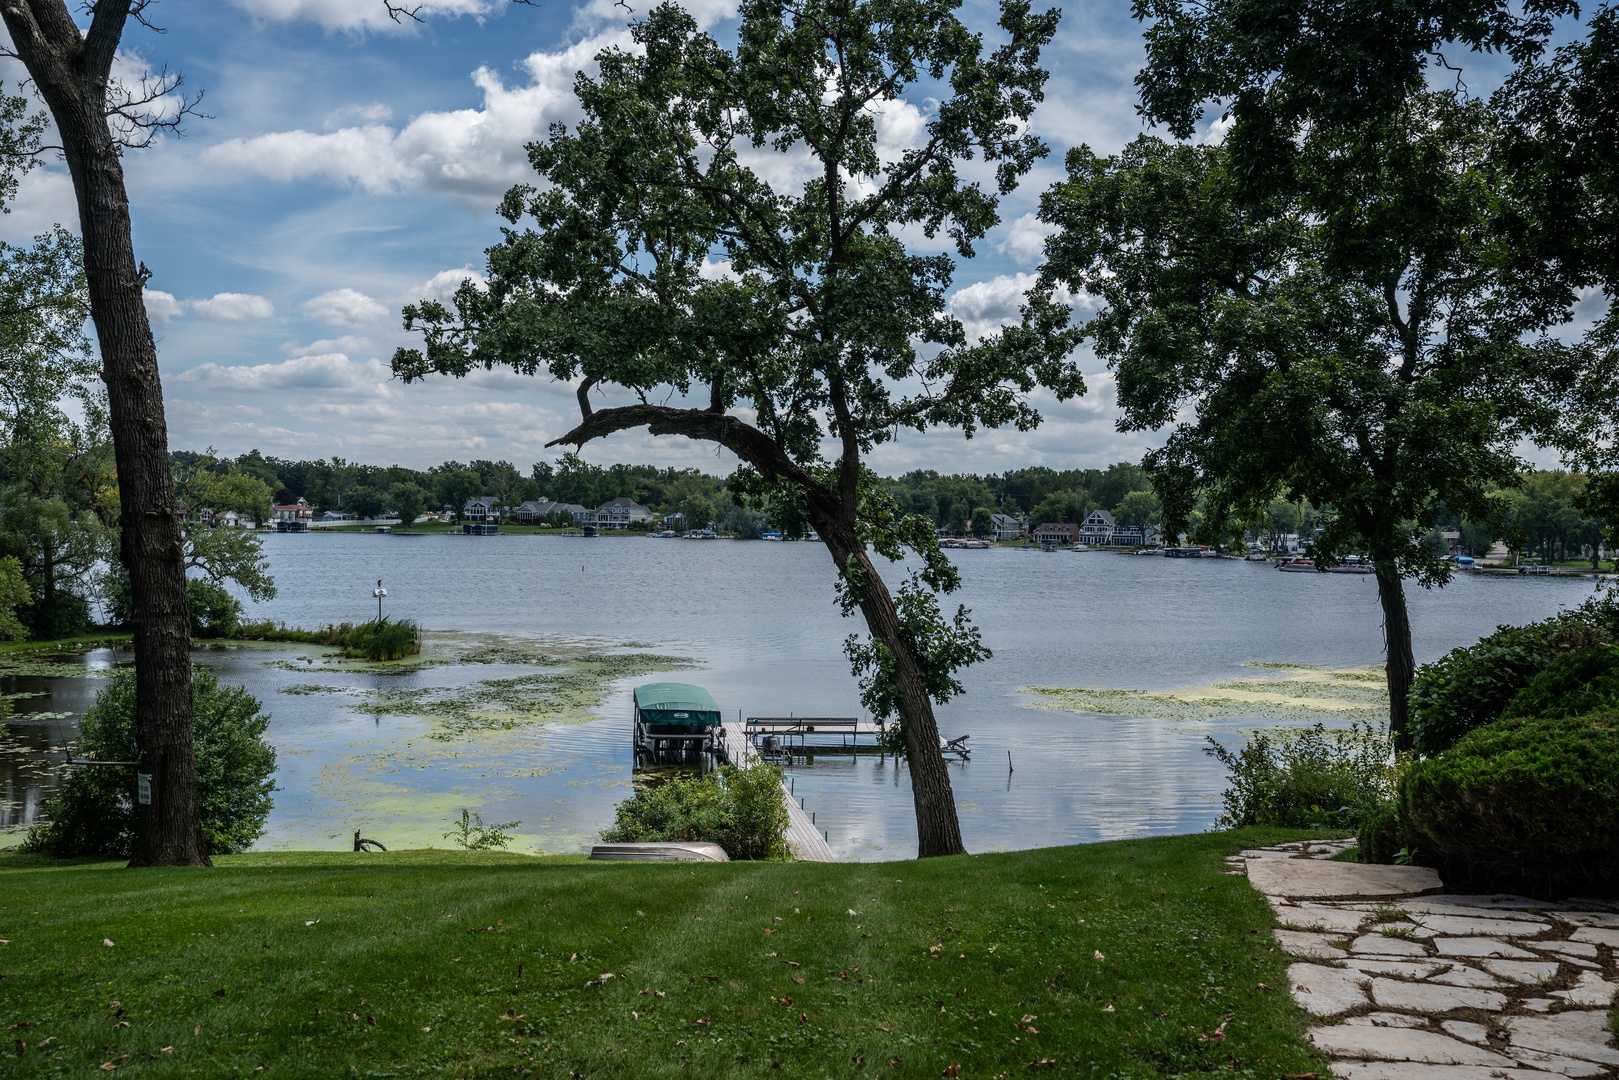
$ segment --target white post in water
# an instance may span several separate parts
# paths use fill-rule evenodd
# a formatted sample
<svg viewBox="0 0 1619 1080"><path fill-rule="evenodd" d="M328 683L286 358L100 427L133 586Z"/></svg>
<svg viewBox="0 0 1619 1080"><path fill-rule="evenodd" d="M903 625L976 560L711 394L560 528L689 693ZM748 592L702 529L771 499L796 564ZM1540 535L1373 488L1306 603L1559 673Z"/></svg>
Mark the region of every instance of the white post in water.
<svg viewBox="0 0 1619 1080"><path fill-rule="evenodd" d="M377 587L373 592L373 596L377 599L378 607L378 624L382 623L382 599L388 595L386 590L382 586L382 579L377 579Z"/></svg>

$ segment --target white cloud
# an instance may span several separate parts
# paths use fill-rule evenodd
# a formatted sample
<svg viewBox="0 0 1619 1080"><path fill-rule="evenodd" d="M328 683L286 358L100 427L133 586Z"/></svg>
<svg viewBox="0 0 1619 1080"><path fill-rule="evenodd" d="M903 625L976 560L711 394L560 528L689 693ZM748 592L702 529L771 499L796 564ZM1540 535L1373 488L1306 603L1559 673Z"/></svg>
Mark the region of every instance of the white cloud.
<svg viewBox="0 0 1619 1080"><path fill-rule="evenodd" d="M42 168L33 169L21 178L16 195L7 208L8 212L0 215L0 241L23 245L61 223L74 233L78 233L78 210L71 179L66 170L51 163Z"/></svg>
<svg viewBox="0 0 1619 1080"><path fill-rule="evenodd" d="M1036 265L1044 260L1044 240L1055 231L1053 227L1039 220L1035 213L1031 212L1022 215L1011 222L1006 228L1003 236L996 245L998 249L1026 265Z"/></svg>
<svg viewBox="0 0 1619 1080"><path fill-rule="evenodd" d="M274 315L274 307L268 299L260 295L229 292L220 292L210 298L188 300L185 306L205 319L229 322L244 322L268 319Z"/></svg>
<svg viewBox="0 0 1619 1080"><path fill-rule="evenodd" d="M185 305L172 294L161 290L145 289L143 291L145 305L149 319L155 324L165 325L173 318L177 317L183 313Z"/></svg>
<svg viewBox="0 0 1619 1080"><path fill-rule="evenodd" d="M1211 122L1203 140L1206 145L1219 145L1223 143L1234 124L1234 116L1229 112L1216 118Z"/></svg>
<svg viewBox="0 0 1619 1080"><path fill-rule="evenodd" d="M376 300L354 289L345 287L318 295L303 303L299 308L306 316L319 322L335 325L350 326L362 326L388 316L390 309Z"/></svg>
<svg viewBox="0 0 1619 1080"><path fill-rule="evenodd" d="M177 383L195 386L210 391L233 393L261 393L279 391L315 391L387 398L394 392L391 369L378 359L352 360L344 353L326 353L255 365L225 365L209 362L181 373L172 380Z"/></svg>
<svg viewBox="0 0 1619 1080"><path fill-rule="evenodd" d="M289 341L282 346L283 350L292 356L301 357L322 353L341 353L350 354L366 350L372 347L371 341L367 338L354 335L343 335L337 338L321 339L302 345L295 341Z"/></svg>
<svg viewBox="0 0 1619 1080"><path fill-rule="evenodd" d="M1036 275L1021 272L1014 275L1002 275L964 287L949 297L950 313L962 322L969 341L976 341L995 332L1005 325L1018 323L1019 311L1029 291L1038 280ZM1058 285L1053 295L1056 302L1085 311L1093 310L1095 305L1091 298L1083 294L1076 296L1066 286Z"/></svg>
<svg viewBox="0 0 1619 1080"><path fill-rule="evenodd" d="M388 13L383 0L232 0L236 6L258 18L275 22L302 20L315 22L327 30L358 31L410 27L414 21L402 16L400 22L395 22ZM492 11L501 0L411 0L407 7L416 8L419 17L448 16L482 16Z"/></svg>
<svg viewBox="0 0 1619 1080"><path fill-rule="evenodd" d="M409 290L406 303L424 299L433 299L448 305L463 282L471 279L479 289L487 289L487 281L484 275L469 265L460 268L443 270Z"/></svg>
<svg viewBox="0 0 1619 1080"><path fill-rule="evenodd" d="M354 185L373 194L414 189L458 195L483 207L515 183L531 177L525 146L543 135L550 122L570 121L579 114L572 84L578 71L595 69L595 55L609 45L627 43L626 31L617 29L550 53L533 53L524 62L529 84L510 88L492 69L481 67L471 75L483 98L481 108L422 112L397 131L383 123L369 123L324 133L296 130L226 140L202 152L203 162L253 172L278 181L317 180Z"/></svg>

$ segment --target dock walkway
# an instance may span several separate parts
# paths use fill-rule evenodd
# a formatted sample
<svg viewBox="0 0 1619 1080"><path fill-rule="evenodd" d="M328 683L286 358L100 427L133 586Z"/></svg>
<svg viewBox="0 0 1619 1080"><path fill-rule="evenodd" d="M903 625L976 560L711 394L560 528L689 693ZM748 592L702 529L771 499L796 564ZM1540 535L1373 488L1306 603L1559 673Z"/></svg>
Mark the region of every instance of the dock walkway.
<svg viewBox="0 0 1619 1080"><path fill-rule="evenodd" d="M789 815L787 842L795 860L833 863L836 859L822 832L812 821L811 817L790 794L787 785L782 783L782 796ZM722 723L720 739L728 762L743 767L751 766L760 760L758 752L746 736L740 723Z"/></svg>

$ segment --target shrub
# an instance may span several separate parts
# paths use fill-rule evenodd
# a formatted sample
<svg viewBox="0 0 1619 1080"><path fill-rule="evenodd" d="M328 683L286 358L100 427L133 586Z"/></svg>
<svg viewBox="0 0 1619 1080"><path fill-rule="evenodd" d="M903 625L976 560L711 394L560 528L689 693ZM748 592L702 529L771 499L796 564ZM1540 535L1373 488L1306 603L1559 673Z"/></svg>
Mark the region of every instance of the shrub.
<svg viewBox="0 0 1619 1080"><path fill-rule="evenodd" d="M1619 648L1605 646L1566 653L1556 658L1511 700L1503 715L1507 717L1558 717L1582 715L1619 707Z"/></svg>
<svg viewBox="0 0 1619 1080"><path fill-rule="evenodd" d="M239 687L221 687L212 671L199 667L194 674L194 741L202 831L211 854L245 850L260 836L272 803L275 751L262 740L268 721L258 701ZM30 830L22 849L59 855L100 855L128 857L132 848L136 789L136 769L124 766L91 766L74 769L60 792L46 802L44 819ZM120 672L99 696L81 721L78 754L97 760L135 760L138 753L134 738L135 680L132 672Z"/></svg>
<svg viewBox="0 0 1619 1080"><path fill-rule="evenodd" d="M633 797L619 804L615 824L601 835L604 842L709 842L719 844L731 859L768 859L785 857L788 816L783 799L780 770L774 766L758 765L745 769L728 766L702 777L672 779L639 788Z"/></svg>
<svg viewBox="0 0 1619 1080"><path fill-rule="evenodd" d="M1357 840L1362 862L1388 864L1394 863L1398 853L1407 848L1396 804L1392 801L1379 804L1359 823L1357 830Z"/></svg>
<svg viewBox="0 0 1619 1080"><path fill-rule="evenodd" d="M504 850L512 838L506 830L520 826L520 821L485 825L479 811L470 812L464 808L460 811L460 819L444 837L453 840L459 847L469 850Z"/></svg>
<svg viewBox="0 0 1619 1080"><path fill-rule="evenodd" d="M210 581L190 578L186 583L190 614L191 633L193 638L222 638L235 636L242 610L241 604L221 586Z"/></svg>
<svg viewBox="0 0 1619 1080"><path fill-rule="evenodd" d="M347 657L376 661L397 660L420 652L420 633L415 623L411 621L380 619L342 631L340 643Z"/></svg>
<svg viewBox="0 0 1619 1080"><path fill-rule="evenodd" d="M1368 724L1354 724L1350 728L1330 730L1320 723L1279 740L1256 733L1240 751L1233 751L1210 737L1205 751L1227 767L1230 784L1222 796L1224 811L1217 824L1225 828L1262 825L1349 827L1392 796L1392 744L1385 731Z"/></svg>
<svg viewBox="0 0 1619 1080"><path fill-rule="evenodd" d="M1448 886L1524 892L1545 897L1572 893L1613 895L1619 888L1619 712L1612 711L1577 717L1507 718L1470 732L1440 756L1411 765L1402 778L1399 813L1418 862L1439 868Z"/></svg>
<svg viewBox="0 0 1619 1080"><path fill-rule="evenodd" d="M1418 670L1409 697L1410 727L1414 748L1425 757L1440 753L1467 732L1500 718L1514 697L1557 658L1567 653L1600 647L1619 639L1619 606L1610 592L1551 619L1521 627L1501 627L1474 645L1457 649Z"/></svg>

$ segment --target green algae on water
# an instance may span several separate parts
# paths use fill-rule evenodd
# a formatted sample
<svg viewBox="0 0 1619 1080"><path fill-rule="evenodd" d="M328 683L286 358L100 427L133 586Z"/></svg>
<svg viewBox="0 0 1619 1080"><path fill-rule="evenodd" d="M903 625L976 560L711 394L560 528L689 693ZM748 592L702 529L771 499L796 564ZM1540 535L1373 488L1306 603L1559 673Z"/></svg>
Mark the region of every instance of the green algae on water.
<svg viewBox="0 0 1619 1080"><path fill-rule="evenodd" d="M1025 707L1085 714L1095 714L1185 722L1255 719L1287 723L1323 721L1385 722L1388 714L1388 699L1381 668L1327 669L1304 665L1265 663L1246 666L1273 669L1276 673L1249 679L1227 680L1210 685L1167 691L1155 691L1084 688L1023 687L1020 691L1037 697ZM1280 675L1281 670L1296 671L1291 675Z"/></svg>

